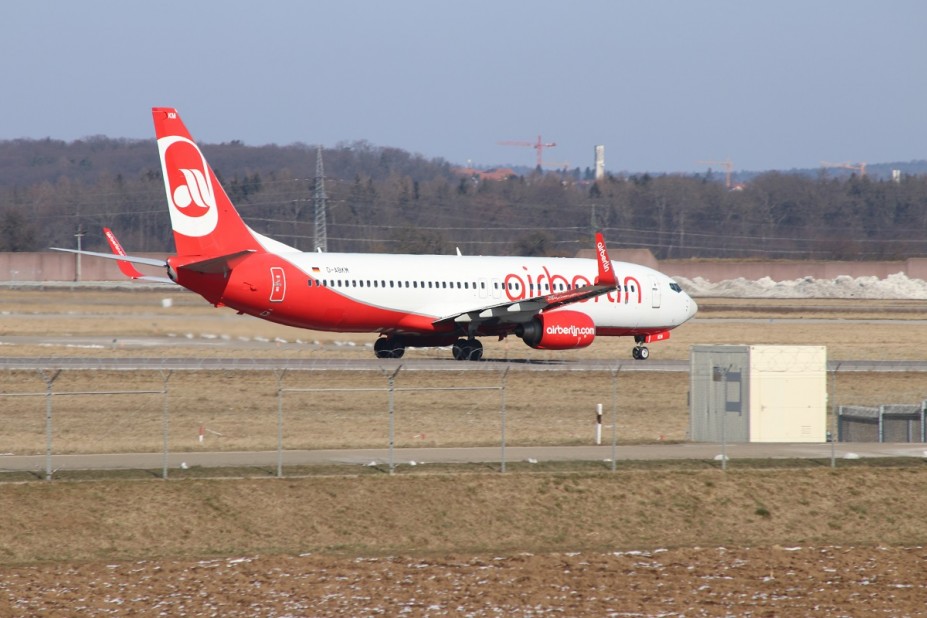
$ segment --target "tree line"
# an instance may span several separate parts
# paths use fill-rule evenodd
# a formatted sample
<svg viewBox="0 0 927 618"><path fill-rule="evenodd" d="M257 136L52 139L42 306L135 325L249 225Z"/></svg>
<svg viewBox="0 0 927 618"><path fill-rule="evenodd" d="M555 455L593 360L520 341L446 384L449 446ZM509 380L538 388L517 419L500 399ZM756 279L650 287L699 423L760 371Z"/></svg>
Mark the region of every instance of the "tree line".
<svg viewBox="0 0 927 618"><path fill-rule="evenodd" d="M361 141L323 149L329 251L437 253L502 254L566 256L591 246L592 230L604 230L611 247L648 248L660 259L712 258L889 260L927 254L927 175L906 174L896 181L854 175L837 177L822 170L815 174L770 172L753 175L746 184L727 190L721 174L612 175L593 183L590 170L525 171L497 181L459 174L450 163ZM73 142L50 140L12 140L0 142L0 251L37 251L52 246L74 247L76 233L83 232L82 245L90 250L106 250L101 227L112 227L130 252L170 252L173 247L157 150L153 141L95 137ZM253 147L234 142L201 146L233 201L252 228L300 249L313 250L316 147L304 144Z"/></svg>

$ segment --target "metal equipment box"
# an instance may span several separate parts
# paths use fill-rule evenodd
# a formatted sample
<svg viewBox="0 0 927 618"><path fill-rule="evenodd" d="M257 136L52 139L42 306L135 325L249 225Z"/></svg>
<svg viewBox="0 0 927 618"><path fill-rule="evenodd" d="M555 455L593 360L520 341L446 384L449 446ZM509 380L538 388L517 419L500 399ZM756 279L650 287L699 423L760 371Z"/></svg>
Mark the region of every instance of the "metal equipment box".
<svg viewBox="0 0 927 618"><path fill-rule="evenodd" d="M694 345L690 350L690 439L699 442L825 442L827 394L826 377L826 346L719 345Z"/></svg>

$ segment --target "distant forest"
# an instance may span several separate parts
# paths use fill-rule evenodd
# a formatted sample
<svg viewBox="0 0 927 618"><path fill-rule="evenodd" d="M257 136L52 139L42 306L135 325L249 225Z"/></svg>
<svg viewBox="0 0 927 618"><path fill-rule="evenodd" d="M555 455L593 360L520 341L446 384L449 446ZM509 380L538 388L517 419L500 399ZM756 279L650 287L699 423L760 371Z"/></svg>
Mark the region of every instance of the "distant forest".
<svg viewBox="0 0 927 618"><path fill-rule="evenodd" d="M824 171L810 174L774 172L757 174L733 190L726 189L723 172L694 175L614 175L593 183L589 168L556 172L526 171L498 181L459 175L450 163L440 159L428 159L397 149L357 142L323 149L329 251L453 253L457 247L466 254L572 255L591 244L592 230L603 230L613 248L650 248L658 258L892 259L927 255L927 175L903 174L898 182ZM100 227L112 227L129 252L170 252L173 246L155 140L130 140L95 137L71 142L49 140L0 140L0 251L39 251L51 246L75 247L77 229L84 230L83 248L106 250ZM313 250L316 147L304 144L253 147L236 142L201 146L225 188L251 228L303 250Z"/></svg>

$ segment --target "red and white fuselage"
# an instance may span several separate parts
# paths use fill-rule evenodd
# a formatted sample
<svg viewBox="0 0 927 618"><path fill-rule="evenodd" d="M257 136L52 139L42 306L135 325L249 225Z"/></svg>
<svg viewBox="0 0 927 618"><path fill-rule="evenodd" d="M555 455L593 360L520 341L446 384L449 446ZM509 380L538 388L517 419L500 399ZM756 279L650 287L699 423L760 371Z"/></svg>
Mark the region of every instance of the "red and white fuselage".
<svg viewBox="0 0 927 618"><path fill-rule="evenodd" d="M647 342L666 339L670 331L695 315L698 306L671 278L646 266L610 261L602 234L596 236L596 259L335 253L304 253L251 230L241 218L174 108L152 109L177 254L165 262L127 256L109 229L105 232L115 255L95 254L119 260L122 271L133 278L172 281L203 296L208 302L281 324L324 331L381 333L374 349L380 358L399 358L407 347L452 345L454 358L476 360L482 357L481 336L517 336L530 346L541 349L572 349L588 346L596 336L635 336L634 358L648 358ZM141 275L130 263L166 266L169 279Z"/></svg>

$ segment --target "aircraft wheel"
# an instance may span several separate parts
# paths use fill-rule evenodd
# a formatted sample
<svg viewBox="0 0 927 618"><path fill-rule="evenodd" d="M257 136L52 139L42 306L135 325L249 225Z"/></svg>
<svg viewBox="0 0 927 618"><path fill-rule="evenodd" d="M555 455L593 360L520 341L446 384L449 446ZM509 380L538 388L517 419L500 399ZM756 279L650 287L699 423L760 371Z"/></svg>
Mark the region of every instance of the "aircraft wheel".
<svg viewBox="0 0 927 618"><path fill-rule="evenodd" d="M468 360L470 353L470 348L468 340L461 338L454 343L452 347L452 353L455 360Z"/></svg>
<svg viewBox="0 0 927 618"><path fill-rule="evenodd" d="M641 360L647 360L649 357L649 350L646 346L642 346L639 348L638 359Z"/></svg>
<svg viewBox="0 0 927 618"><path fill-rule="evenodd" d="M470 352L468 356L468 360L474 361L478 361L482 359L483 352L483 348L482 343L478 340L474 339L469 342L470 348Z"/></svg>
<svg viewBox="0 0 927 618"><path fill-rule="evenodd" d="M395 339L390 337L383 337L376 340L374 344L374 350L377 358L386 359L396 359L400 358L404 355L405 347Z"/></svg>
<svg viewBox="0 0 927 618"><path fill-rule="evenodd" d="M636 360L640 360L640 348L635 346L632 350L632 358Z"/></svg>
<svg viewBox="0 0 927 618"><path fill-rule="evenodd" d="M381 337L376 340L374 344L374 351L377 358L392 358L392 351L387 344L389 338L383 338Z"/></svg>

